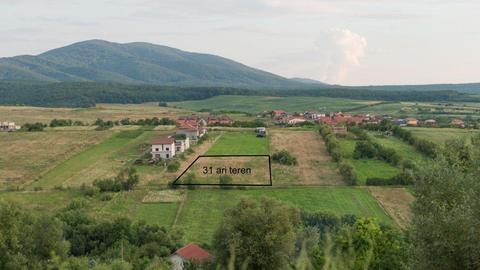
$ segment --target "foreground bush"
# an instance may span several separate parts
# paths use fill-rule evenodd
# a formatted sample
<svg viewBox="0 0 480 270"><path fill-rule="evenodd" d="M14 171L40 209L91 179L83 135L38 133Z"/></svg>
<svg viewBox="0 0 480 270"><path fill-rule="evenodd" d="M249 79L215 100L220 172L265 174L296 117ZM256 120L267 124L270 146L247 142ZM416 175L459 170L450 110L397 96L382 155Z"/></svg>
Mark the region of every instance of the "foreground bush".
<svg viewBox="0 0 480 270"><path fill-rule="evenodd" d="M130 167L122 170L115 178L99 180L94 181L93 185L99 188L100 192L118 192L124 190L130 190L134 188L138 184L139 180L139 176L137 174L135 169Z"/></svg>
<svg viewBox="0 0 480 270"><path fill-rule="evenodd" d="M297 165L298 163L296 157L292 156L289 152L285 150L280 150L282 151L277 152L272 155L272 159L276 162L280 164L287 165Z"/></svg>

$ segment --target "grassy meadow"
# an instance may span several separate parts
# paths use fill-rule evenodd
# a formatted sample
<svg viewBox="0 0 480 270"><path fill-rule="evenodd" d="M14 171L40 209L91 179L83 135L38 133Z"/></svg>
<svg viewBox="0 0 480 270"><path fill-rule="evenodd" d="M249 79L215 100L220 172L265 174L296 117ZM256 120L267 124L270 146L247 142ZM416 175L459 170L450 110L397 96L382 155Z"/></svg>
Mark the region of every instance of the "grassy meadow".
<svg viewBox="0 0 480 270"><path fill-rule="evenodd" d="M434 143L443 144L446 140L451 139L459 138L468 139L472 136L480 134L480 130L469 129L447 128L435 128L413 127L407 127L408 130L412 131L415 136L434 142Z"/></svg>
<svg viewBox="0 0 480 270"><path fill-rule="evenodd" d="M235 205L239 201L242 196L253 198L266 197L271 197L295 206L305 211L315 212L316 211L327 211L341 215L346 214L354 214L358 216L375 217L381 222L392 224L391 220L371 195L367 189L358 188L328 187L311 187L307 188L273 188L238 190L220 190L206 189L192 190L188 191L188 198L180 215L178 222L176 226L184 230L186 242L193 241L203 243L209 243L217 227L219 226L224 210Z"/></svg>
<svg viewBox="0 0 480 270"><path fill-rule="evenodd" d="M394 149L403 159L413 161L415 164L420 165L426 162L428 159L427 157L419 152L411 145L407 143L402 140L392 136L387 136L376 134L378 133L370 133L374 141L387 148Z"/></svg>
<svg viewBox="0 0 480 270"><path fill-rule="evenodd" d="M217 141L206 153L208 155L267 155L269 152L269 145L267 137L256 137L254 130L248 132L224 132L221 136Z"/></svg>
<svg viewBox="0 0 480 270"><path fill-rule="evenodd" d="M205 110L206 109L214 111L235 111L253 113L257 113L265 111L270 111L276 109L282 109L288 111L295 111L299 112L308 110L329 111L342 111L364 105L377 103L377 101L370 101L346 99L322 97L275 97L253 96L217 96L204 100L173 102L169 103L169 106L195 111Z"/></svg>
<svg viewBox="0 0 480 270"><path fill-rule="evenodd" d="M14 132L10 133L0 132L0 147L3 153L0 157L0 189L10 187L22 186L31 183L44 175L50 170L61 164L67 159L80 153L87 149L97 146L103 141L113 135L113 131L56 131L34 132Z"/></svg>

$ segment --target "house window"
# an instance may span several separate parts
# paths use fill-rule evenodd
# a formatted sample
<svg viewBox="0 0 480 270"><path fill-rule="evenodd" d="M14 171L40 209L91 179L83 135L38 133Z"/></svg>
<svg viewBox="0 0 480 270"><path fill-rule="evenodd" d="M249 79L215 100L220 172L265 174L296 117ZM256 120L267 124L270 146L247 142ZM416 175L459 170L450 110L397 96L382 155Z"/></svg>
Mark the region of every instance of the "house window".
<svg viewBox="0 0 480 270"><path fill-rule="evenodd" d="M169 148L167 146L166 151L169 151Z"/></svg>
<svg viewBox="0 0 480 270"><path fill-rule="evenodd" d="M155 151L159 151L159 148L155 148Z"/></svg>
<svg viewBox="0 0 480 270"><path fill-rule="evenodd" d="M168 159L169 158L169 154L166 154L166 158ZM167 148L167 150L168 150L168 149Z"/></svg>
<svg viewBox="0 0 480 270"><path fill-rule="evenodd" d="M177 151L180 151L180 147L177 147Z"/></svg>

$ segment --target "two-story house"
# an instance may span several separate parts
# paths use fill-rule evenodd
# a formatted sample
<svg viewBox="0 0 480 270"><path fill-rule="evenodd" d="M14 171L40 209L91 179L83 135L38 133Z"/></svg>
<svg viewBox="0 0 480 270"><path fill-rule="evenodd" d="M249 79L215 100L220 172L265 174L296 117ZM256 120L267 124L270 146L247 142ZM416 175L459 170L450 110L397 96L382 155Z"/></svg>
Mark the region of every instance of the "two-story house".
<svg viewBox="0 0 480 270"><path fill-rule="evenodd" d="M151 143L152 147L151 150L151 154L153 159L169 159L175 156L176 152L176 147L174 138L170 136L166 136L158 138L152 140Z"/></svg>

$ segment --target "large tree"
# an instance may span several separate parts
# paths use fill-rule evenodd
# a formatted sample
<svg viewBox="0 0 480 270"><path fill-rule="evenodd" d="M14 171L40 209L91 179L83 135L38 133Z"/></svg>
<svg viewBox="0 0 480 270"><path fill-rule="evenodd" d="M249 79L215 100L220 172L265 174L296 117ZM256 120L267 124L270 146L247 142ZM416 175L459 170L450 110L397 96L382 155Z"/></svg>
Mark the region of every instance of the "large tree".
<svg viewBox="0 0 480 270"><path fill-rule="evenodd" d="M234 266L237 268L254 269L281 269L288 265L291 260L295 250L296 233L300 222L299 214L297 210L292 207L271 199L263 198L259 200L247 199L243 198L236 206L226 211L223 222L215 235L214 246L219 264Z"/></svg>

